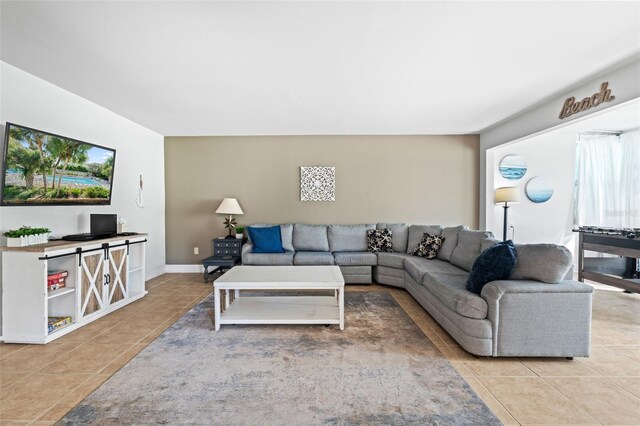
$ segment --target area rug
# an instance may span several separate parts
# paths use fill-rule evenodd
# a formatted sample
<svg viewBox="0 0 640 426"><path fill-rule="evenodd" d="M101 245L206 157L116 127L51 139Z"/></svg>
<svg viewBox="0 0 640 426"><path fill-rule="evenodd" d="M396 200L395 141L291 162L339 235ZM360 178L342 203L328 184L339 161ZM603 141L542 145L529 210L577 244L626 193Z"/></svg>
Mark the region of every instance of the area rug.
<svg viewBox="0 0 640 426"><path fill-rule="evenodd" d="M387 292L347 292L345 297L346 329L342 332L335 326L223 325L218 332L213 331L212 313L213 297L209 296L180 319L125 366L66 415L58 424L208 424L231 425L406 425L489 425L501 423Z"/></svg>

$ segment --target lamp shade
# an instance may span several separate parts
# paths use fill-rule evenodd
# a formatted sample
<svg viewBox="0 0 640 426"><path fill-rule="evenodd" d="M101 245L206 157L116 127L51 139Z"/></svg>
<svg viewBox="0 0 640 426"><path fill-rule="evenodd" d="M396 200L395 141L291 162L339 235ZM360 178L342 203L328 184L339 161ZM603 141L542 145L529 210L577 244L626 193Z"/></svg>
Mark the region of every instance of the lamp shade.
<svg viewBox="0 0 640 426"><path fill-rule="evenodd" d="M495 189L495 203L500 203L519 202L521 198L520 197L520 193L517 187L503 187Z"/></svg>
<svg viewBox="0 0 640 426"><path fill-rule="evenodd" d="M238 202L235 198L225 198L215 212L219 214L229 214L229 215L233 214L238 215L243 214L243 211L240 206Z"/></svg>

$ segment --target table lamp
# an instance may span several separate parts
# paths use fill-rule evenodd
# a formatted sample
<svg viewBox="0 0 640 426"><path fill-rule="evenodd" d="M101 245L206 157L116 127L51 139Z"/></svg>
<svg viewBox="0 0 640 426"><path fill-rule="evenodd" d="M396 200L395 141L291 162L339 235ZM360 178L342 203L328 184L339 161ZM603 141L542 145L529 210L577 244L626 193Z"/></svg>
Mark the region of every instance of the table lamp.
<svg viewBox="0 0 640 426"><path fill-rule="evenodd" d="M508 210L509 206L508 203L520 202L520 193L517 187L502 187L495 190L495 203L497 204L504 203L503 208L504 208L503 231L503 241L506 241L507 237L507 222Z"/></svg>
<svg viewBox="0 0 640 426"><path fill-rule="evenodd" d="M224 223L225 227L229 229L229 235L224 238L229 239L235 239L234 228L235 230L236 222L232 215L240 215L244 213L240 206L238 202L235 198L225 198L215 212L215 213L229 215L229 217L224 219Z"/></svg>

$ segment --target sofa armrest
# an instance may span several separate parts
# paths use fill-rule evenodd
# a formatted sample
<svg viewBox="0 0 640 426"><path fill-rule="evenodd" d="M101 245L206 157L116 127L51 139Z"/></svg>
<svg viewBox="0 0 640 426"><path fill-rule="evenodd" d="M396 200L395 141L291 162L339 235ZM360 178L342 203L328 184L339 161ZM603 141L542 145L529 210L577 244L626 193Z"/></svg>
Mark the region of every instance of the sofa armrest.
<svg viewBox="0 0 640 426"><path fill-rule="evenodd" d="M491 282L484 286L481 295L488 303L488 318L492 324L494 356L558 356L563 357L588 356L590 352L591 313L593 288L583 283L567 280L557 284L549 284L536 281L522 280L505 280Z"/></svg>
<svg viewBox="0 0 640 426"><path fill-rule="evenodd" d="M507 293L593 293L593 287L577 281L567 280L557 284L551 284L530 280L501 280L497 281L493 281L485 285L482 290L481 295L489 304L493 300L497 300Z"/></svg>
<svg viewBox="0 0 640 426"><path fill-rule="evenodd" d="M249 253L252 253L253 248L253 244L249 242L246 242L242 247L241 258L242 256L242 263L245 263L245 255Z"/></svg>

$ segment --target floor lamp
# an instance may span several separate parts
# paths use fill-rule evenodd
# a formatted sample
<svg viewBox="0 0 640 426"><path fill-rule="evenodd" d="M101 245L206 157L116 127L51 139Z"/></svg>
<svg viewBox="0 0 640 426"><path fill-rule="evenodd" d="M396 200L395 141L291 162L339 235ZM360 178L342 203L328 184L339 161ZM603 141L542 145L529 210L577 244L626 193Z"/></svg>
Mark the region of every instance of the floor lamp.
<svg viewBox="0 0 640 426"><path fill-rule="evenodd" d="M520 202L520 193L517 187L503 187L495 189L495 204L503 204L504 211L503 228L503 241L507 241L507 223L509 203Z"/></svg>

